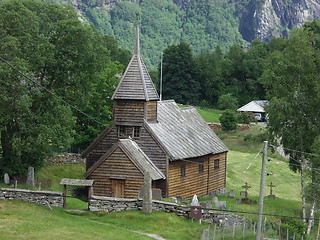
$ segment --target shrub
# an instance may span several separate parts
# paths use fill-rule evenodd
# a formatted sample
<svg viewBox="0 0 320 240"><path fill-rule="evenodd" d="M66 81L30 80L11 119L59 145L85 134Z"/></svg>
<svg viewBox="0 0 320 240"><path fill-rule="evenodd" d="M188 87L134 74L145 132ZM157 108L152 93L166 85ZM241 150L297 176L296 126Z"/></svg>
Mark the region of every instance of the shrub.
<svg viewBox="0 0 320 240"><path fill-rule="evenodd" d="M248 112L241 112L239 113L238 114L238 119L239 123L248 124L251 122L256 122L256 120L253 114L254 113Z"/></svg>
<svg viewBox="0 0 320 240"><path fill-rule="evenodd" d="M222 110L230 109L235 110L236 110L238 105L238 101L236 97L235 97L230 94L224 94L226 95L221 95L218 100L218 108Z"/></svg>
<svg viewBox="0 0 320 240"><path fill-rule="evenodd" d="M225 131L231 131L236 129L237 125L237 117L234 111L229 109L226 109L222 114L219 119L221 124L222 130Z"/></svg>

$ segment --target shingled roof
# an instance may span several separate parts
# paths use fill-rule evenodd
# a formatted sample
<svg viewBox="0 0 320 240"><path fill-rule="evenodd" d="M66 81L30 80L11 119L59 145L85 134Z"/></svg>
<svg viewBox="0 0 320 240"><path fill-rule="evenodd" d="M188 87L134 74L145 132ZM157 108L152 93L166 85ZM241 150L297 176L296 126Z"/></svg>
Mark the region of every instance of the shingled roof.
<svg viewBox="0 0 320 240"><path fill-rule="evenodd" d="M135 51L119 84L112 98L114 100L143 100L147 101L152 100L159 100L158 94L151 80L150 76L144 63L140 55L139 38L139 29L137 25L136 36L136 42Z"/></svg>
<svg viewBox="0 0 320 240"><path fill-rule="evenodd" d="M105 161L115 150L115 149L120 148L133 163L142 173L146 172L146 171L150 173L152 180L165 179L165 175L159 170L149 158L141 149L138 145L137 143L130 139L120 139L118 143L114 145L112 149L105 154L86 172L85 177L87 177Z"/></svg>
<svg viewBox="0 0 320 240"><path fill-rule="evenodd" d="M174 100L168 100L164 101L158 101L158 123L146 123L158 140L162 143L169 153L173 161L174 160L184 159L202 156L209 154L215 154L228 151L228 149L220 139L193 107L183 108L179 108Z"/></svg>

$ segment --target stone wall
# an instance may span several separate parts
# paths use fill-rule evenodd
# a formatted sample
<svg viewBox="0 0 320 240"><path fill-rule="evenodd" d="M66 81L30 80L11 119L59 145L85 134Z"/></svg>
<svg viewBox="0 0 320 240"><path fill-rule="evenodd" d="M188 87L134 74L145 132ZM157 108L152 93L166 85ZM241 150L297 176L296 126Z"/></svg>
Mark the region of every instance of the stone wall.
<svg viewBox="0 0 320 240"><path fill-rule="evenodd" d="M108 197L92 196L89 202L89 210L95 212L103 211L108 212L124 211L133 210L141 210L142 206L142 199L132 199L116 198ZM245 218L233 214L227 213L214 212L208 209L203 209L202 221L209 223L213 223L226 226L227 227L239 226L243 226L243 224L246 220ZM155 200L153 200L153 211L161 211L174 214L184 218L189 218L190 206L180 205L175 203L171 203Z"/></svg>
<svg viewBox="0 0 320 240"><path fill-rule="evenodd" d="M21 189L1 188L0 191L0 200L20 200L38 204L38 205L51 206L62 208L63 204L63 193L61 192L45 191L37 191Z"/></svg>
<svg viewBox="0 0 320 240"><path fill-rule="evenodd" d="M249 124L237 124L237 131L244 131L251 130L251 125ZM221 131L221 124L219 123L208 123L209 127L214 131Z"/></svg>
<svg viewBox="0 0 320 240"><path fill-rule="evenodd" d="M59 165L70 164L74 164L85 163L85 159L83 159L79 156L82 154L70 153L65 153L67 154L62 154L54 156L48 159L46 162L49 165Z"/></svg>

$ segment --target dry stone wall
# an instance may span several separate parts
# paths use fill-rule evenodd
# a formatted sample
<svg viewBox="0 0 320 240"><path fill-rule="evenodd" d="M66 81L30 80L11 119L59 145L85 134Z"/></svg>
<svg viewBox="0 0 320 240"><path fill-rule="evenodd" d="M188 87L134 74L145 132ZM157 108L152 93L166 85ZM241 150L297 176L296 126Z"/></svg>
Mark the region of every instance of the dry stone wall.
<svg viewBox="0 0 320 240"><path fill-rule="evenodd" d="M70 164L74 164L85 163L85 159L81 158L80 154L72 153L68 153L66 154L62 154L54 156L48 159L47 162L48 165L59 165Z"/></svg>
<svg viewBox="0 0 320 240"><path fill-rule="evenodd" d="M133 210L142 210L142 199L131 199L117 198L96 196L92 196L89 202L89 210L93 212L97 212L101 211L110 212L124 211ZM209 209L203 209L202 217L202 221L209 223L213 223L226 226L227 227L242 226L246 220L244 217L241 217L234 214L215 212L209 211ZM189 218L190 206L182 205L155 200L152 200L152 206L154 211L161 211L178 215L180 217L185 218Z"/></svg>
<svg viewBox="0 0 320 240"><path fill-rule="evenodd" d="M18 200L25 201L38 204L38 205L51 206L62 208L63 204L63 193L61 192L47 191L37 191L21 189L1 188L0 191L0 200Z"/></svg>

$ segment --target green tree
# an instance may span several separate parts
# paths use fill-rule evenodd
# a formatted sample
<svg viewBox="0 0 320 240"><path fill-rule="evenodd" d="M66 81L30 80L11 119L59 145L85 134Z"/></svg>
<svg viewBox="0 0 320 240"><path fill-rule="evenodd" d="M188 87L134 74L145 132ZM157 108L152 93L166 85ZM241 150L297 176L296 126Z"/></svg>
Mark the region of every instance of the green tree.
<svg viewBox="0 0 320 240"><path fill-rule="evenodd" d="M234 111L229 109L228 109L224 111L223 112L219 119L221 123L222 130L225 131L231 131L236 129L237 125L237 117Z"/></svg>
<svg viewBox="0 0 320 240"><path fill-rule="evenodd" d="M175 99L177 102L186 104L195 103L198 101L199 84L196 80L197 77L196 66L192 51L190 47L187 43L181 43L177 45L172 45L164 50L163 61L163 95L164 99Z"/></svg>
<svg viewBox="0 0 320 240"><path fill-rule="evenodd" d="M54 94L60 96L65 100L73 103L82 109L88 104L92 90L92 83L97 81L96 73L101 72L110 61L109 53L103 38L99 33L90 26L82 24L78 19L77 13L71 7L55 5L44 2L27 0L7 0L0 2L0 47L1 57L39 83ZM45 158L49 156L54 152L67 147L73 142L75 115L69 107L54 97L33 81L23 77L5 63L1 61L0 68L0 127L1 139L0 174L7 171L9 174L24 173L29 165L38 168L43 164Z"/></svg>
<svg viewBox="0 0 320 240"><path fill-rule="evenodd" d="M267 109L269 116L269 128L270 135L276 143L279 142L285 149L285 153L290 156L290 166L292 170L301 172L301 185L304 192L304 177L307 158L304 152L312 152L311 147L315 139L319 135L320 111L319 107L320 101L320 58L319 50L313 44L318 37L320 33L301 29L296 29L292 34L285 48L281 51L274 51L267 61L262 78L264 82L269 97L271 101ZM305 203L305 196L303 191L302 198L302 203L303 217L306 218Z"/></svg>
<svg viewBox="0 0 320 240"><path fill-rule="evenodd" d="M221 49L218 45L213 52L206 52L198 54L195 59L197 65L198 75L198 81L200 85L200 98L205 101L211 106L216 106L218 101L219 96L224 92L224 84L222 76L222 63L223 57Z"/></svg>

